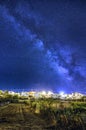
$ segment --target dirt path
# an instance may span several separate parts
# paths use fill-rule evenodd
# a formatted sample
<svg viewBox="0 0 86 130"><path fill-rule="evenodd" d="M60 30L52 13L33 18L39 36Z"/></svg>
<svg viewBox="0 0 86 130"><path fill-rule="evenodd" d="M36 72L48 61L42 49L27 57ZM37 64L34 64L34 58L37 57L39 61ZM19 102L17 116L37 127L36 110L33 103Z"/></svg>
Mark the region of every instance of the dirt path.
<svg viewBox="0 0 86 130"><path fill-rule="evenodd" d="M0 130L43 130L43 127L45 123L44 122L44 121L39 118L35 115L31 113L30 114L29 107L27 105L23 104L9 104L9 105L3 108L2 106L0 109Z"/></svg>

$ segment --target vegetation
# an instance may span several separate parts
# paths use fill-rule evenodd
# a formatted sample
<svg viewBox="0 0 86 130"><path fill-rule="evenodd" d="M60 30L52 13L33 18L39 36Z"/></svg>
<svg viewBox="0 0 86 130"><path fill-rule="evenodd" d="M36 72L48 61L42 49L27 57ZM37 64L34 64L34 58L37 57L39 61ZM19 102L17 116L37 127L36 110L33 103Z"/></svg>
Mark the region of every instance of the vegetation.
<svg viewBox="0 0 86 130"><path fill-rule="evenodd" d="M30 112L38 113L38 114L42 120L43 118L47 124L46 129L53 129L57 130L58 129L65 130L69 129L67 130L85 130L86 126L86 103L84 102L63 102L51 99L44 99L40 100L36 100L32 102L30 102L31 107L31 111L32 109L34 110Z"/></svg>
<svg viewBox="0 0 86 130"><path fill-rule="evenodd" d="M0 130L7 129L11 129L9 130L16 129L21 129L30 130L28 129L35 130L85 130L86 128L86 102L82 100L80 101L64 101L56 99L48 98L47 100L46 98L40 99L36 99L30 98L32 99L27 99L22 97L18 97L18 95L11 95L6 91L4 95L3 94L0 90L0 105L1 103L0 110Z"/></svg>

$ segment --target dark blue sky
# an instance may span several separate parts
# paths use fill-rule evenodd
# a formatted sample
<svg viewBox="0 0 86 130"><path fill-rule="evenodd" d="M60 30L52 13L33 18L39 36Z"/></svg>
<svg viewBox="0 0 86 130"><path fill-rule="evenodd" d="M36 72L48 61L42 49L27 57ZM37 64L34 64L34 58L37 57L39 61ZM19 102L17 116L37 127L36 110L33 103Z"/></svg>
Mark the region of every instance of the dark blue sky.
<svg viewBox="0 0 86 130"><path fill-rule="evenodd" d="M0 0L0 89L34 89L32 88L39 89L51 89L55 91L61 91L72 92L70 91L86 92L86 4L85 0L28 0Z"/></svg>

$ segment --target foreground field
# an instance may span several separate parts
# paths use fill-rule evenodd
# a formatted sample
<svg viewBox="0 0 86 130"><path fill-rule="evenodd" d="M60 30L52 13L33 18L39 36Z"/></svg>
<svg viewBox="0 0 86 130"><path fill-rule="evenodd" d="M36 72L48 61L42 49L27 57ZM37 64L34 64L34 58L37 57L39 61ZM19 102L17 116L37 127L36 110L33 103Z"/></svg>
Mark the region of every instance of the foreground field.
<svg viewBox="0 0 86 130"><path fill-rule="evenodd" d="M82 102L61 102L46 100L36 100L38 101L33 101L17 103L13 103L7 104L3 106L0 107L0 130L85 130L86 128L86 103Z"/></svg>
<svg viewBox="0 0 86 130"><path fill-rule="evenodd" d="M27 130L32 130L30 129L35 130L41 130L43 128L44 124L45 124L43 120L38 118L37 116L31 113L30 112L28 106L24 104L10 104L6 106L0 108L0 130L6 130L4 129L9 130L7 129L14 130L24 130L22 129Z"/></svg>

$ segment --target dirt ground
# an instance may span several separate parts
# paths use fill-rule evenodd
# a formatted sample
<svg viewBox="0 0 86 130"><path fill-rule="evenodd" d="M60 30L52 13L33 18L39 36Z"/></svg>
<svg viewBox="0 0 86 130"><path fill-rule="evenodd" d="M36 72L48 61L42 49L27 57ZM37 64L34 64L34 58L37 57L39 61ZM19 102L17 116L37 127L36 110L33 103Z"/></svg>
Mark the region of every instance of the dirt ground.
<svg viewBox="0 0 86 130"><path fill-rule="evenodd" d="M9 104L9 105L1 107L0 110L0 130L44 130L43 127L45 126L45 122L37 116L31 113L30 114L29 107L27 105L23 104Z"/></svg>

